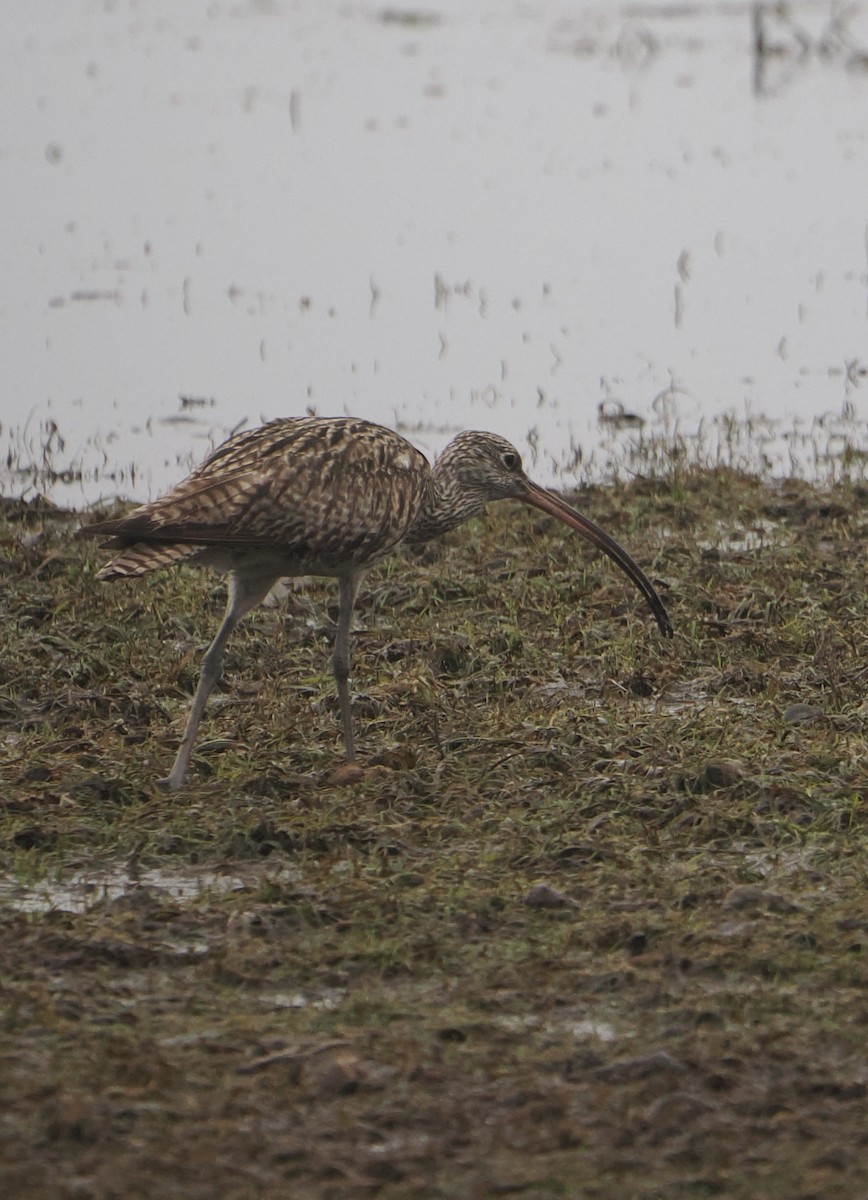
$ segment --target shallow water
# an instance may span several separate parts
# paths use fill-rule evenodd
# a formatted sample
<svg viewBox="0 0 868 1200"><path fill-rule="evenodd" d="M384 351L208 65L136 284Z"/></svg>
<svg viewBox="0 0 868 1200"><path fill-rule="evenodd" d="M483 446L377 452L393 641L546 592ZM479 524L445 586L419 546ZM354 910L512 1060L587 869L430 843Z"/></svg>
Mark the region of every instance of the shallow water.
<svg viewBox="0 0 868 1200"><path fill-rule="evenodd" d="M108 863L66 872L54 879L46 879L31 885L10 878L0 879L0 903L5 907L33 913L60 911L82 913L97 905L117 900L143 890L162 896L168 901L188 902L203 896L256 890L267 880L289 881L298 878L290 867L282 866L276 875L274 869L267 870L255 865L233 864L231 869L198 868L188 865L181 868L138 868L132 871L127 863Z"/></svg>
<svg viewBox="0 0 868 1200"><path fill-rule="evenodd" d="M863 4L794 3L774 12L746 4L656 5L536 2L433 0L422 7L270 0L177 5L168 0L17 0L4 14L0 80L7 120L0 147L5 226L0 282L5 386L0 401L0 489L9 494L47 492L60 503L77 504L112 495L150 497L235 427L281 414L353 412L403 429L432 453L459 427L492 427L515 440L543 482L569 483L643 461L642 438L655 426L670 436L700 433L710 459L822 475L827 450L868 446L863 420L868 262L868 12Z"/></svg>

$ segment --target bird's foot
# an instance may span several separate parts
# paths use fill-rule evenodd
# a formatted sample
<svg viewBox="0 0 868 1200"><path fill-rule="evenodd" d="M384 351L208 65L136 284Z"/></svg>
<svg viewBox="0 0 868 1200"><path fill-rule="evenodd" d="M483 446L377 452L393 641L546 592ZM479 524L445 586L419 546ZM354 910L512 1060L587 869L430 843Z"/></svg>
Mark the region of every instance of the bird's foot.
<svg viewBox="0 0 868 1200"><path fill-rule="evenodd" d="M156 786L163 791L170 792L176 792L180 790L183 784L183 775L176 777L173 771L169 776L156 779Z"/></svg>

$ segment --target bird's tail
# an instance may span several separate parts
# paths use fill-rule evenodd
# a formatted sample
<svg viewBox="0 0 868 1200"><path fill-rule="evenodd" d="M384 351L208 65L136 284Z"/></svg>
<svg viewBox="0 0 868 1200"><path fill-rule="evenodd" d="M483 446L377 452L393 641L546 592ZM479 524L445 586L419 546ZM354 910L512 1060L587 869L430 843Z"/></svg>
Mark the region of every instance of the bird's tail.
<svg viewBox="0 0 868 1200"><path fill-rule="evenodd" d="M98 579L108 581L117 579L137 577L175 564L195 556L205 548L198 543L167 543L140 541L124 545L118 554L102 567L97 574Z"/></svg>

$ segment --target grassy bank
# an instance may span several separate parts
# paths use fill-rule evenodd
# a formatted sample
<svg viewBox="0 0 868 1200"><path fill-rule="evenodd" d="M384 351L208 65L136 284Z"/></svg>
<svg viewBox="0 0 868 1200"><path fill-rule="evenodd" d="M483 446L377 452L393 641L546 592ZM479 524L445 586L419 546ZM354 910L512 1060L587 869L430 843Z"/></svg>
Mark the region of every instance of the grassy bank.
<svg viewBox="0 0 868 1200"><path fill-rule="evenodd" d="M210 706L185 792L167 797L154 783L171 765L202 652L223 613L223 583L205 574L179 570L128 585L95 582L102 551L72 538L76 517L9 501L0 512L0 576L5 614L0 680L0 798L3 1195L19 1197L388 1197L724 1197L849 1200L868 1191L866 1142L866 683L868 664L864 489L764 483L735 473L681 470L665 481L585 490L578 505L623 542L659 585L678 633L667 644L625 578L564 528L505 504L419 556L400 558L370 574L358 605L354 679L363 779L341 782L339 727L328 662L335 589L316 580L250 616L230 645L223 687Z"/></svg>

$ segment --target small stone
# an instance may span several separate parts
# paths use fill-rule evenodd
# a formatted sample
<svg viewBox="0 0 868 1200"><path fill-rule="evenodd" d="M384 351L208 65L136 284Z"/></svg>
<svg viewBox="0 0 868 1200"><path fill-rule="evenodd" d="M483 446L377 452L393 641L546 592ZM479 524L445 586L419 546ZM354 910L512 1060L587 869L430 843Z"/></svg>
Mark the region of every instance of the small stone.
<svg viewBox="0 0 868 1200"><path fill-rule="evenodd" d="M821 719L825 716L824 711L818 706L805 703L795 703L788 706L783 712L783 721L787 724L808 724Z"/></svg>
<svg viewBox="0 0 868 1200"><path fill-rule="evenodd" d="M437 1036L441 1041L453 1043L464 1043L467 1039L467 1033L463 1030L454 1026L448 1026L437 1030Z"/></svg>
<svg viewBox="0 0 868 1200"><path fill-rule="evenodd" d="M526 906L550 909L571 908L578 908L577 902L543 882L533 886L525 897Z"/></svg>
<svg viewBox="0 0 868 1200"><path fill-rule="evenodd" d="M627 939L627 949L630 954L634 956L638 956L644 954L647 949L648 943L647 934L643 931L636 931Z"/></svg>
<svg viewBox="0 0 868 1200"><path fill-rule="evenodd" d="M357 763L344 763L333 771L329 777L328 781L331 785L340 787L347 786L351 786L361 782L365 779L366 773L365 768Z"/></svg>
<svg viewBox="0 0 868 1200"><path fill-rule="evenodd" d="M775 892L766 892L764 895L764 902L768 910L772 912L785 914L803 911L802 906Z"/></svg>
<svg viewBox="0 0 868 1200"><path fill-rule="evenodd" d="M734 911L764 909L770 912L787 913L801 911L799 905L789 900L778 893L764 890L754 885L744 885L733 888L723 900L723 907Z"/></svg>
<svg viewBox="0 0 868 1200"><path fill-rule="evenodd" d="M51 778L51 772L45 765L35 765L30 767L21 775L21 782L44 782Z"/></svg>
<svg viewBox="0 0 868 1200"><path fill-rule="evenodd" d="M301 1073L301 1083L308 1095L319 1097L329 1097L348 1093L356 1090L362 1078L362 1068L359 1059L351 1053L345 1052L322 1057L316 1057L305 1063Z"/></svg>
<svg viewBox="0 0 868 1200"><path fill-rule="evenodd" d="M706 790L713 790L732 787L741 782L745 774L743 766L735 760L716 760L705 765L700 777L700 781Z"/></svg>
<svg viewBox="0 0 868 1200"><path fill-rule="evenodd" d="M764 893L761 888L749 885L734 887L726 896L723 901L723 907L737 911L745 909L756 908L761 905Z"/></svg>
<svg viewBox="0 0 868 1200"><path fill-rule="evenodd" d="M639 1079L662 1072L676 1072L681 1073L687 1070L686 1065L663 1050L658 1050L646 1055L619 1059L598 1068L594 1073L596 1078L607 1081L618 1082Z"/></svg>

